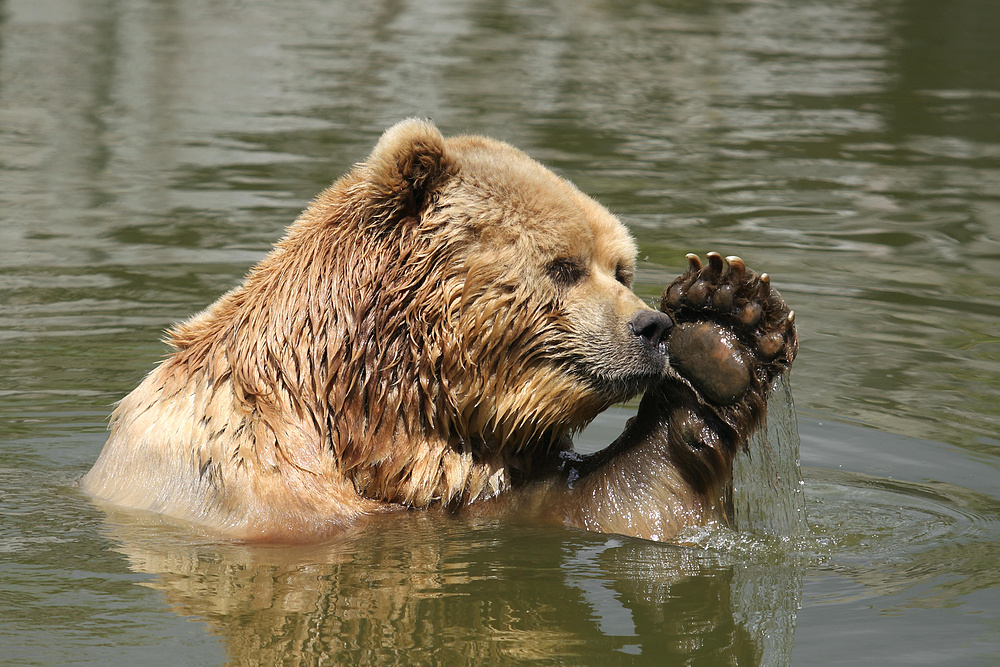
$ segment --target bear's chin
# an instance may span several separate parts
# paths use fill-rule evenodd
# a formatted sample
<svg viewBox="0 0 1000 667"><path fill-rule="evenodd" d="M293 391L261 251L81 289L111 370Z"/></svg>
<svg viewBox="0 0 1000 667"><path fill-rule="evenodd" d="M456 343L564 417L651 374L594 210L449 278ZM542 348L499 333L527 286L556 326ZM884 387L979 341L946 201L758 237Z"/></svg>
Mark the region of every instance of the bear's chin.
<svg viewBox="0 0 1000 667"><path fill-rule="evenodd" d="M664 355L661 359L650 359L640 367L631 372L611 374L595 373L592 369L580 366L574 368L574 375L587 387L588 391L601 397L606 405L624 402L629 400L653 386L667 374L667 359Z"/></svg>

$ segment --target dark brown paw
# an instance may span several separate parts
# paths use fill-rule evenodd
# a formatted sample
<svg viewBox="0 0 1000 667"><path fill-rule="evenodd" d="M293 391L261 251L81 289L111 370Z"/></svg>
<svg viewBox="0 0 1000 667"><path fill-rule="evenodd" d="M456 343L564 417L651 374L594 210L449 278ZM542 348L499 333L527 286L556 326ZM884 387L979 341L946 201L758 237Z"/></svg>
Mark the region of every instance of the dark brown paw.
<svg viewBox="0 0 1000 667"><path fill-rule="evenodd" d="M668 285L662 296L660 309L671 315L675 325L667 343L672 367L698 391L704 402L718 406L729 406L741 400L750 390L765 394L772 380L789 367L796 354L798 345L793 315L772 285L767 274L756 274L738 257L723 258L717 252L707 254L708 264L704 266L697 255L688 254L689 266L688 271Z"/></svg>

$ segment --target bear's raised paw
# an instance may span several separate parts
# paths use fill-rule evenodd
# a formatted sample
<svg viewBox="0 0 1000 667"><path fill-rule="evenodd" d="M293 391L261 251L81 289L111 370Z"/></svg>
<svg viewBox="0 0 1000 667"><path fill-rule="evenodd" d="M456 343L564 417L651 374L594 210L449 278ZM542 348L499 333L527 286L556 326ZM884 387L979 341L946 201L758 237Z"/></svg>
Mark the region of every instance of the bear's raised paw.
<svg viewBox="0 0 1000 667"><path fill-rule="evenodd" d="M689 269L664 289L660 309L669 314L676 324L667 341L671 367L691 384L705 403L716 406L732 406L745 397L748 391L766 392L774 378L789 367L796 354L798 345L794 322L794 312L789 310L765 273L759 275L734 256L723 259L720 254L712 252L707 254L708 264L704 266L697 255L688 254Z"/></svg>

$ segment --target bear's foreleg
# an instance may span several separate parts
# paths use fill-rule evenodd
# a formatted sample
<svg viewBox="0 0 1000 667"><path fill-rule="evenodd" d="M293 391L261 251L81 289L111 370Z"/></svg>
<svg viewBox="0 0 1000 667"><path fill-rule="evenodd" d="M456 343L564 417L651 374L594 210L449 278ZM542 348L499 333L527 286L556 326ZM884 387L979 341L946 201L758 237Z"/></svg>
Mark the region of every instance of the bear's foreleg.
<svg viewBox="0 0 1000 667"><path fill-rule="evenodd" d="M670 365L667 376L644 395L638 411L621 436L608 448L589 457L566 460L564 467L568 491L552 508L564 524L597 531L624 534L655 540L670 540L683 528L730 522L733 460L765 418L767 396L776 377L789 369L798 347L793 314L770 284L767 274L755 274L737 256L724 259L717 253L709 253L707 267L694 255L689 255L689 270L664 289L660 309L675 321L668 342Z"/></svg>

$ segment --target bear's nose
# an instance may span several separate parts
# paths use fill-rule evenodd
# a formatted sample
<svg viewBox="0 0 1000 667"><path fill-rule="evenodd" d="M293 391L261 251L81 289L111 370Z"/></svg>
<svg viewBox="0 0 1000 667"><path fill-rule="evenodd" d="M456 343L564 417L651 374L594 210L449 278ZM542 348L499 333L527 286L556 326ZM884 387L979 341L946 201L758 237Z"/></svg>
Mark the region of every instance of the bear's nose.
<svg viewBox="0 0 1000 667"><path fill-rule="evenodd" d="M673 326L673 322L667 314L654 310L642 310L637 312L630 323L631 332L639 337L645 345L656 348L664 344L667 335Z"/></svg>

